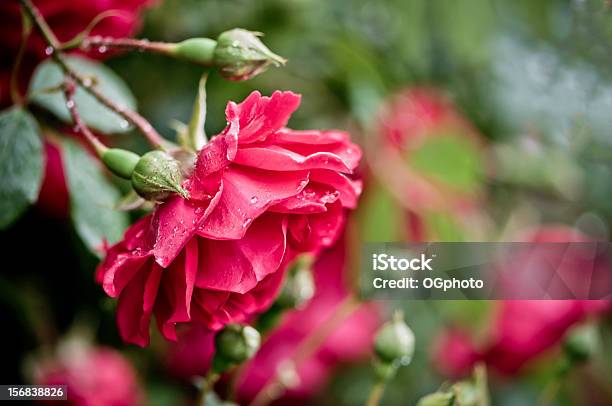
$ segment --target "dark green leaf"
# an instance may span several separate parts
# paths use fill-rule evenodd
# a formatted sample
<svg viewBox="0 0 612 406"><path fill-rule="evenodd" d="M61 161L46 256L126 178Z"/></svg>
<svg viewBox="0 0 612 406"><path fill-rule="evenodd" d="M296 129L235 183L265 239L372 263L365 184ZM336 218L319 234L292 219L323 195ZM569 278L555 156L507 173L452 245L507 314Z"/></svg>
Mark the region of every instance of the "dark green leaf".
<svg viewBox="0 0 612 406"><path fill-rule="evenodd" d="M48 110L62 120L68 123L72 122L70 114L66 106L65 97L61 91L52 91L62 84L64 75L60 67L50 59L39 65L34 74L30 84L29 97L32 102ZM102 93L117 104L132 110L136 109L136 102L134 97L124 81L104 65L78 57L68 57L67 64L86 77L91 78ZM130 130L130 126L127 121L103 105L83 89L79 87L76 92L74 98L79 112L86 124L102 133L120 133Z"/></svg>
<svg viewBox="0 0 612 406"><path fill-rule="evenodd" d="M63 155L68 187L70 192L71 216L77 232L84 242L94 253L98 253L105 240L111 243L118 241L122 236L123 232L128 225L128 217L126 213L114 209L120 198L120 193L109 181L96 160L78 144L72 141L66 140L63 144Z"/></svg>
<svg viewBox="0 0 612 406"><path fill-rule="evenodd" d="M15 108L0 113L0 228L4 228L11 224L28 206L36 200L41 184L43 172L42 143L40 137L40 131L34 118L27 112L19 108Z"/></svg>

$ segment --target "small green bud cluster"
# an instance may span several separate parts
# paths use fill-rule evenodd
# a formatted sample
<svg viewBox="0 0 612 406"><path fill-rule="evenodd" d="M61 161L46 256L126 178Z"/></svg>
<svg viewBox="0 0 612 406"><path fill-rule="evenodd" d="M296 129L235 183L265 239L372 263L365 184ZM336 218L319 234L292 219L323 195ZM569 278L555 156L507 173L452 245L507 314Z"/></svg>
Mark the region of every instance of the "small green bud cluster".
<svg viewBox="0 0 612 406"><path fill-rule="evenodd" d="M379 330L375 338L374 347L375 357L373 363L374 370L379 380L385 382L393 378L397 370L400 366L409 364L414 353L415 341L414 334L404 321L401 312L396 312L391 320L383 325Z"/></svg>
<svg viewBox="0 0 612 406"><path fill-rule="evenodd" d="M215 356L213 360L213 367L214 371L219 373L224 371L232 366L240 364L254 356L260 347L261 337L258 331L251 326L238 324L228 324L224 329L215 336Z"/></svg>
<svg viewBox="0 0 612 406"><path fill-rule="evenodd" d="M276 304L283 309L287 309L300 308L306 305L310 299L314 296L315 290L314 280L311 268L315 258L309 254L303 254L298 256L289 269L283 286L277 300Z"/></svg>

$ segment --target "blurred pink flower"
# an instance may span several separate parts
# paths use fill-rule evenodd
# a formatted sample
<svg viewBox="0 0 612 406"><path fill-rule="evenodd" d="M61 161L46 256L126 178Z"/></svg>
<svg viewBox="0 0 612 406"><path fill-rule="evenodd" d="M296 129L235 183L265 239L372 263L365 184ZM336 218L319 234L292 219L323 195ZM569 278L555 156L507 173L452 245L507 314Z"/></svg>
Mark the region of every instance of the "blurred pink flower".
<svg viewBox="0 0 612 406"><path fill-rule="evenodd" d="M79 345L64 347L57 358L46 360L37 365L34 374L34 383L41 385L67 385L67 393L68 401L57 401L57 404L68 404L74 406L135 406L143 404L144 396L139 384L137 376L129 362L116 350L105 347L90 348ZM43 404L56 404L50 401L44 401Z"/></svg>
<svg viewBox="0 0 612 406"><path fill-rule="evenodd" d="M374 334L380 323L380 308L372 304L363 304L335 325L326 333L321 330L326 322L336 312L349 295L346 278L349 277L345 261L346 251L345 240L341 239L331 248L324 251L313 267L317 292L304 309L288 311L281 320L280 324L265 337L262 346L253 359L238 371L237 384L237 397L241 403L249 403L275 375L280 365L296 356L301 346L309 336L319 333L328 334L314 353L308 355L297 367L297 384L282 395L281 402L292 400L304 400L314 395L323 388L334 368L340 364L365 359L370 353ZM214 332L193 328L179 335L179 341L171 344L166 360L167 367L173 375L188 380L193 377L205 375L210 366L214 351Z"/></svg>
<svg viewBox="0 0 612 406"><path fill-rule="evenodd" d="M378 116L379 133L383 135L386 139L400 149L407 150L413 149L429 137L443 134L449 130L461 133L468 137L478 138L478 134L468 121L458 112L453 102L441 91L435 88L419 87L414 87L402 90L390 98L383 106Z"/></svg>
<svg viewBox="0 0 612 406"><path fill-rule="evenodd" d="M480 193L477 187L461 188L439 176L425 173L412 165L412 158L428 141L438 137L457 138L470 149L481 155L482 147L482 136L458 110L450 98L441 90L425 87L406 88L391 97L382 105L377 117L377 131L381 138L379 144L371 146L372 154L368 162L374 173L394 195L397 200L406 209L407 235L411 241L422 241L436 237L428 227L424 216L429 213L450 213L457 219L479 216Z"/></svg>
<svg viewBox="0 0 612 406"><path fill-rule="evenodd" d="M146 346L149 340L149 319L154 312L161 332L167 339L176 340L176 325L193 323L215 331L232 322L241 322L268 307L276 297L287 264L297 253L317 251L333 244L344 223L344 208L355 208L362 184L348 177L357 166L361 156L360 148L351 142L348 134L340 131L295 131L285 127L291 115L299 107L300 97L293 92L277 92L266 98L255 91L239 105L231 101L226 108L227 127L222 133L212 138L198 154L193 173L183 184L191 198L173 195L126 231L124 240L111 247L98 270L97 279L109 296L119 298L117 313L119 330L124 341Z"/></svg>
<svg viewBox="0 0 612 406"><path fill-rule="evenodd" d="M475 362L482 361L494 369L505 374L516 374L531 361L553 348L562 341L565 335L572 327L590 317L595 317L612 308L609 301L589 300L508 300L499 303L488 336L482 345L473 344L465 333L455 330L443 332L434 349L433 359L437 367L442 373L452 376L463 375L470 371ZM580 232L564 226L547 226L527 234L519 240L530 242L583 242L593 241ZM585 264L578 259L569 258L565 261L563 271L583 272ZM572 266L577 269L567 269Z"/></svg>
<svg viewBox="0 0 612 406"><path fill-rule="evenodd" d="M238 379L238 397L241 402L251 401L276 375L280 365L296 356L302 350L300 346L313 334L324 333L322 329L325 323L343 304L349 295L346 278L350 277L346 260L347 249L345 240L340 240L335 246L323 252L314 267L315 284L317 289L315 295L304 309L292 311L285 315L280 324L265 340L261 348L252 360L246 366ZM334 326L319 348L300 362L296 369L298 379L295 386L290 388L284 393L283 400L300 399L312 396L323 388L334 368L340 364L367 358L371 351L373 336L380 323L379 308L372 304L363 304Z"/></svg>
<svg viewBox="0 0 612 406"><path fill-rule="evenodd" d="M466 376L470 374L475 363L481 360L481 354L479 354L471 338L465 333L457 329L449 329L444 331L438 336L434 345L433 361L435 366L443 375L455 378Z"/></svg>

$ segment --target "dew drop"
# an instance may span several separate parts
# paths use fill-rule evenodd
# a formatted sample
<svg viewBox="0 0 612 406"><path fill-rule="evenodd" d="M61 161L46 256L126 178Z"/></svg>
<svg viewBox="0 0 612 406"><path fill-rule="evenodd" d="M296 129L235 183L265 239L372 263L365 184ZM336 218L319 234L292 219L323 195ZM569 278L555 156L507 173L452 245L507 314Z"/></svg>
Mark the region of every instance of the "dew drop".
<svg viewBox="0 0 612 406"><path fill-rule="evenodd" d="M103 45L99 47L98 50L99 53L102 54L107 52L107 47Z"/></svg>
<svg viewBox="0 0 612 406"><path fill-rule="evenodd" d="M253 204L256 204L258 200L259 199L255 196L253 196L250 201L252 205Z"/></svg>
<svg viewBox="0 0 612 406"><path fill-rule="evenodd" d="M124 129L128 128L129 124L126 120L122 120L119 124L122 129Z"/></svg>
<svg viewBox="0 0 612 406"><path fill-rule="evenodd" d="M45 54L48 56L52 55L54 51L53 47L49 46L45 48Z"/></svg>
<svg viewBox="0 0 612 406"><path fill-rule="evenodd" d="M87 77L83 79L83 83L82 83L84 87L88 87L92 86L93 82L91 78Z"/></svg>
<svg viewBox="0 0 612 406"><path fill-rule="evenodd" d="M72 109L73 108L75 104L73 100L68 100L66 103L66 107L69 109Z"/></svg>

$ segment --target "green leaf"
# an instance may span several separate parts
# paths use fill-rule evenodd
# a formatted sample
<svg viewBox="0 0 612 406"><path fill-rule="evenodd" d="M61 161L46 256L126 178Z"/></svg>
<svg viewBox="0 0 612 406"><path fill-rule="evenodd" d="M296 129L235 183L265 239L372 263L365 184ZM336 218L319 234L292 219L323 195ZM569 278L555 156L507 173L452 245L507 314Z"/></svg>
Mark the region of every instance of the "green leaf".
<svg viewBox="0 0 612 406"><path fill-rule="evenodd" d="M129 223L127 213L113 210L120 198L120 193L108 180L97 161L79 144L66 139L63 143L63 155L68 188L70 193L71 213L72 220L78 234L86 245L94 253L98 254L105 240L111 243L118 241L122 236L125 229Z"/></svg>
<svg viewBox="0 0 612 406"><path fill-rule="evenodd" d="M31 80L28 97L34 103L50 111L64 122L73 123L66 105L65 97L61 91L55 91L63 82L64 74L59 66L51 60L46 60L38 66ZM113 71L101 64L78 57L66 57L69 66L81 74L93 80L99 91L117 104L132 110L136 110L136 102L134 97L124 81L116 75ZM130 131L130 124L117 114L103 105L79 86L74 97L75 102L80 114L87 125L103 133L120 133Z"/></svg>
<svg viewBox="0 0 612 406"><path fill-rule="evenodd" d="M201 77L198 88L198 93L194 104L192 116L188 127L185 132L179 134L179 140L182 147L194 152L198 151L206 144L207 140L204 128L206 117L206 110L207 106L206 101L206 83L209 72L205 72Z"/></svg>
<svg viewBox="0 0 612 406"><path fill-rule="evenodd" d="M406 222L403 211L401 207L388 190L381 185L377 183L370 185L368 194L366 193L360 204L359 215L360 233L364 241L373 242L381 242L401 240L403 236Z"/></svg>
<svg viewBox="0 0 612 406"><path fill-rule="evenodd" d="M19 108L14 108L0 113L0 229L4 229L19 217L30 204L36 201L42 180L43 172L42 143L40 137L40 130L34 118L27 112Z"/></svg>
<svg viewBox="0 0 612 406"><path fill-rule="evenodd" d="M461 137L461 134L450 134L430 137L416 150L410 152L410 163L418 170L423 173L434 177L438 180L457 190L469 192L478 186L481 179L483 169L481 159L477 150L469 141Z"/></svg>

